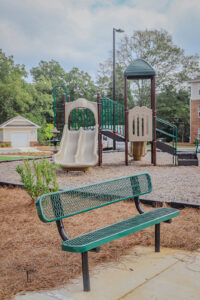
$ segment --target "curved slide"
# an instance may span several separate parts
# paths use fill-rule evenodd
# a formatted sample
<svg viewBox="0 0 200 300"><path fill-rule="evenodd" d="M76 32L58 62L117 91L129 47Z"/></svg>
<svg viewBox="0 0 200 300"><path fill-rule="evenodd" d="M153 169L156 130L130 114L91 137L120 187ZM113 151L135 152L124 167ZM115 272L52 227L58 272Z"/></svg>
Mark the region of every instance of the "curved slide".
<svg viewBox="0 0 200 300"><path fill-rule="evenodd" d="M54 162L56 164L60 164L64 168L85 168L96 165L98 161L97 146L98 135L98 131L97 127L92 130L85 130L81 127L78 131L69 130L67 123L64 128L61 143L59 152L53 156Z"/></svg>

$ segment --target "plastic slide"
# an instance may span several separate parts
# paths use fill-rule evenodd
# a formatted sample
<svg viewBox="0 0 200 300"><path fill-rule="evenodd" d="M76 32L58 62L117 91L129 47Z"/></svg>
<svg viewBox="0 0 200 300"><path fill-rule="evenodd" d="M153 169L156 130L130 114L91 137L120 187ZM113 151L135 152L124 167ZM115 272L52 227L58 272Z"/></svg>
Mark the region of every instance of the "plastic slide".
<svg viewBox="0 0 200 300"><path fill-rule="evenodd" d="M62 168L85 168L96 165L98 161L97 147L98 135L98 131L97 127L92 130L85 130L81 127L79 131L69 130L67 124L66 124L64 128L61 143L59 152L53 156L54 162L56 164L60 164Z"/></svg>

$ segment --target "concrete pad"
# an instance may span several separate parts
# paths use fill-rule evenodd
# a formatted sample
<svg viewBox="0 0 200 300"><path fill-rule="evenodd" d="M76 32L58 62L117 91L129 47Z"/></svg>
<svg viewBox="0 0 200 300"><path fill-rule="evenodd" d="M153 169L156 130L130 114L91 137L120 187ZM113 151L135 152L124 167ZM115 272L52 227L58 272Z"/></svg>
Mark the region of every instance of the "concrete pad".
<svg viewBox="0 0 200 300"><path fill-rule="evenodd" d="M129 251L128 255L121 257L121 261L104 264L95 268L91 273L91 292L83 292L82 277L74 280L66 286L55 290L47 291L43 291L35 293L28 293L24 295L17 295L14 300L35 300L39 299L44 300L56 299L67 300L126 300L145 299L165 300L174 299L179 300L200 299L200 251L193 252L189 252L172 249L162 248L160 253L155 253L153 247L135 247ZM98 254L89 253L89 256Z"/></svg>

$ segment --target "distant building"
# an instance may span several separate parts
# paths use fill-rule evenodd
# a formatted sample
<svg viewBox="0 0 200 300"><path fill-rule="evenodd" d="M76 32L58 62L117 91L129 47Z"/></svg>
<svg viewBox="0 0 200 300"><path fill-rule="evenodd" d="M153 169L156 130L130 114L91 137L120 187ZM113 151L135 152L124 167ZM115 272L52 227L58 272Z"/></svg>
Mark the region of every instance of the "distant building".
<svg viewBox="0 0 200 300"><path fill-rule="evenodd" d="M196 139L197 137L200 141L200 77L198 77L193 80L189 81L189 82L191 86L190 108L190 142L194 142Z"/></svg>
<svg viewBox="0 0 200 300"><path fill-rule="evenodd" d="M31 121L21 116L17 116L0 125L0 144L4 144L9 145L13 147L26 147L33 146L37 144L37 129L41 127Z"/></svg>

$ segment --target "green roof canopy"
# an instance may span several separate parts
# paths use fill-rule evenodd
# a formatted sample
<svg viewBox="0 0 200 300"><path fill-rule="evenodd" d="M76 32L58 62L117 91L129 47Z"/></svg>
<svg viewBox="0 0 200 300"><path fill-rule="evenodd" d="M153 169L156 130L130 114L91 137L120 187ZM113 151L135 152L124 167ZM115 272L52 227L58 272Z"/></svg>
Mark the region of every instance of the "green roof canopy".
<svg viewBox="0 0 200 300"><path fill-rule="evenodd" d="M146 79L151 78L156 75L156 73L155 71L149 63L142 59L137 59L133 61L132 61L130 65L127 68L124 73L124 76L126 76L128 80L129 79Z"/></svg>

